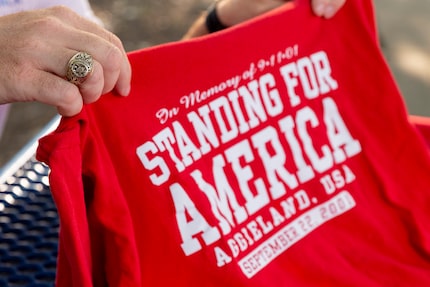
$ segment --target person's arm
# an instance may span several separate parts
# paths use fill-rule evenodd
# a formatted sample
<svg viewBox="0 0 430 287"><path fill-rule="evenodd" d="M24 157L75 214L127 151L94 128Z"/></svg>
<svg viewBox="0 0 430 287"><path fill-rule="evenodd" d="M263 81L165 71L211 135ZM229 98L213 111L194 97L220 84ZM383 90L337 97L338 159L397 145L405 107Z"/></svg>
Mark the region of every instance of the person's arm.
<svg viewBox="0 0 430 287"><path fill-rule="evenodd" d="M217 18L222 26L229 27L250 19L258 15L262 14L280 6L291 0L221 0L214 3L215 11ZM310 0L312 3L312 7L315 14L322 17L330 18L342 7L346 0ZM210 32L206 24L207 15L213 10L212 8L202 13L202 14L191 26L182 39L186 39L204 35Z"/></svg>
<svg viewBox="0 0 430 287"><path fill-rule="evenodd" d="M229 27L250 19L277 7L287 2L286 0L221 0L213 3L213 4L208 10L203 12L197 20L192 25L184 36L184 39L201 36L209 33L206 23L206 19L211 9L215 8L219 20L225 27Z"/></svg>
<svg viewBox="0 0 430 287"><path fill-rule="evenodd" d="M131 70L126 53L120 40L109 31L77 14L66 7L59 6L52 8L23 12L0 17L0 63L2 67L0 71L0 104L5 103L31 101L37 101L51 105L56 106L60 114L67 116L71 116L80 112L84 103L90 103L96 101L101 95L114 89L122 96L128 95L130 88ZM83 83L76 85L66 80L67 69L69 60L78 52L85 52L91 55L93 59L93 71Z"/></svg>

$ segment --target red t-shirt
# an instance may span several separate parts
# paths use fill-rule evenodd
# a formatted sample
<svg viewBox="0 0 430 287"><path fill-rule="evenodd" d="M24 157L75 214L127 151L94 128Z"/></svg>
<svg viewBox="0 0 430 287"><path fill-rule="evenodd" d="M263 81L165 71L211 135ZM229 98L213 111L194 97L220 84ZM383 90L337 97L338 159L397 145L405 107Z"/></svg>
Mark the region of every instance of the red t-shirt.
<svg viewBox="0 0 430 287"><path fill-rule="evenodd" d="M372 3L367 0L349 0L333 19L327 20L313 16L308 0L300 0L237 27L203 38L136 51L129 55L133 69L132 92L126 99L109 93L95 104L87 105L79 116L63 119L57 130L41 140L37 156L51 167L50 183L61 221L57 286L206 286L361 286L430 286L430 158L424 142L409 123L404 103L378 46Z"/></svg>

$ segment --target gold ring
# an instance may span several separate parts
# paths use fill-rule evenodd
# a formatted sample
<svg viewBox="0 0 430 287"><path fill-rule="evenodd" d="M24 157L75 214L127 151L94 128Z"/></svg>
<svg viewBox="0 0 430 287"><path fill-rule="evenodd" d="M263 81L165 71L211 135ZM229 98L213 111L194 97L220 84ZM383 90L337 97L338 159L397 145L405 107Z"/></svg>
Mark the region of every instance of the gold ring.
<svg viewBox="0 0 430 287"><path fill-rule="evenodd" d="M79 52L72 56L68 63L66 77L68 81L74 84L78 85L83 83L88 77L91 73L93 69L93 60L92 56L85 52Z"/></svg>

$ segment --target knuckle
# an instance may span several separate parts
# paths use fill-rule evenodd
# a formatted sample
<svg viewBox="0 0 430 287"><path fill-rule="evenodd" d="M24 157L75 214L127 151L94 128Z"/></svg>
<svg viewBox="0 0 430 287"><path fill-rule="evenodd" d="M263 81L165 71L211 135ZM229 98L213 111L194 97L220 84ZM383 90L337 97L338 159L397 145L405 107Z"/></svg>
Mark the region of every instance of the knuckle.
<svg viewBox="0 0 430 287"><path fill-rule="evenodd" d="M103 83L104 77L103 78L103 73L96 64L93 70L93 71L89 77L86 81L85 83L94 83L92 84L99 83Z"/></svg>
<svg viewBox="0 0 430 287"><path fill-rule="evenodd" d="M50 14L60 18L61 19L63 19L68 17L73 13L71 9L63 5L55 5L57 6L53 6L47 9L50 13Z"/></svg>
<svg viewBox="0 0 430 287"><path fill-rule="evenodd" d="M67 111L67 115L73 115L77 113L76 108L77 110L77 106L79 106L80 100L79 101L80 94L77 88L70 87L72 88L64 88L62 94L59 90L60 95L61 95L59 100L56 106L61 108L62 110Z"/></svg>
<svg viewBox="0 0 430 287"><path fill-rule="evenodd" d="M96 62L92 73L82 84L78 86L83 102L87 104L95 102L101 95L104 84L104 79L103 72L99 64L99 63Z"/></svg>
<svg viewBox="0 0 430 287"><path fill-rule="evenodd" d="M39 73L35 78L33 85L37 89L32 92L39 96L44 98L42 102L50 101L52 105L64 107L73 106L79 96L79 90L73 85L68 84L66 81L58 77L50 75L43 73Z"/></svg>
<svg viewBox="0 0 430 287"><path fill-rule="evenodd" d="M46 45L45 42L35 35L23 38L17 41L17 49L21 51L24 51L24 55L28 55L35 51L42 51L44 50ZM24 59L27 60L29 59Z"/></svg>
<svg viewBox="0 0 430 287"><path fill-rule="evenodd" d="M118 47L111 45L108 49L106 59L107 66L106 64L103 68L105 71L112 72L118 71L120 69L123 58L123 54L121 52Z"/></svg>
<svg viewBox="0 0 430 287"><path fill-rule="evenodd" d="M90 104L95 102L100 98L101 94L93 91L91 92L83 93L83 102L86 104Z"/></svg>
<svg viewBox="0 0 430 287"><path fill-rule="evenodd" d="M64 87L63 89L58 89L57 91L59 94L61 98L62 105L65 106L71 106L76 100L78 96L77 95L79 94L76 88L68 88Z"/></svg>
<svg viewBox="0 0 430 287"><path fill-rule="evenodd" d="M49 16L44 18L35 19L29 23L25 23L20 31L14 37L9 43L9 47L10 46L18 50L37 51L47 44L45 44L46 40L44 36L47 34L51 34L58 25L56 20Z"/></svg>
<svg viewBox="0 0 430 287"><path fill-rule="evenodd" d="M103 84L104 83L102 75L101 76L95 77L90 81L84 82L80 88L80 91L82 95L83 101L84 103L89 104L87 103L92 103L98 100L102 94Z"/></svg>
<svg viewBox="0 0 430 287"><path fill-rule="evenodd" d="M76 101L79 96L79 92L78 89L71 85L67 85L63 84L61 80L53 81L47 77L45 82L40 82L40 87L41 91L39 93L43 92L47 93L47 91L54 91L55 95L56 102L53 103L54 105L64 107L62 108L67 108L75 105Z"/></svg>
<svg viewBox="0 0 430 287"><path fill-rule="evenodd" d="M108 41L114 45L119 49L123 49L123 47L122 42L118 36L110 32L108 32Z"/></svg>
<svg viewBox="0 0 430 287"><path fill-rule="evenodd" d="M52 29L56 29L60 26L62 25L59 17L52 15L47 15L45 16L35 20L34 24L33 22L33 27L34 27L41 31L51 31Z"/></svg>
<svg viewBox="0 0 430 287"><path fill-rule="evenodd" d="M23 42L28 45L32 48L36 48L39 45L43 44L48 39L54 35L61 33L64 28L64 25L60 18L58 18L52 15L45 15L45 16L35 19L31 22L28 25L24 32L20 37ZM33 45L37 45L36 47Z"/></svg>

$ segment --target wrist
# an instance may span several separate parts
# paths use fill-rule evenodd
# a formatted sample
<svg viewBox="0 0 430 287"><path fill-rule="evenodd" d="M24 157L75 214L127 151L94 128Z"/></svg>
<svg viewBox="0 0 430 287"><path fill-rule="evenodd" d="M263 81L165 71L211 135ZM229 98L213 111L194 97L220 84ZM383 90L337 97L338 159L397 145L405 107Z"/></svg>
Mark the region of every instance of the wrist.
<svg viewBox="0 0 430 287"><path fill-rule="evenodd" d="M255 4L247 2L248 0L215 0L215 2L208 8L206 18L206 26L209 32L212 33L226 28L247 20L253 17L257 14L252 10L256 9Z"/></svg>
<svg viewBox="0 0 430 287"><path fill-rule="evenodd" d="M285 3L291 0L217 0L209 7L206 18L206 27L210 33L214 32L233 26L276 8Z"/></svg>
<svg viewBox="0 0 430 287"><path fill-rule="evenodd" d="M245 2L250 1L248 0L244 1L240 0L221 0L216 2L216 9L218 17L221 23L228 27L236 25L253 17L253 13L251 12L253 5Z"/></svg>
<svg viewBox="0 0 430 287"><path fill-rule="evenodd" d="M213 33L227 28L228 26L226 25L222 22L221 21L219 17L217 3L218 5L219 1L216 1L208 8L205 20L205 25L209 33Z"/></svg>
<svg viewBox="0 0 430 287"><path fill-rule="evenodd" d="M226 26L232 26L240 23L262 14L279 6L290 0L221 0L216 2L216 7L217 15L221 23L222 23Z"/></svg>

